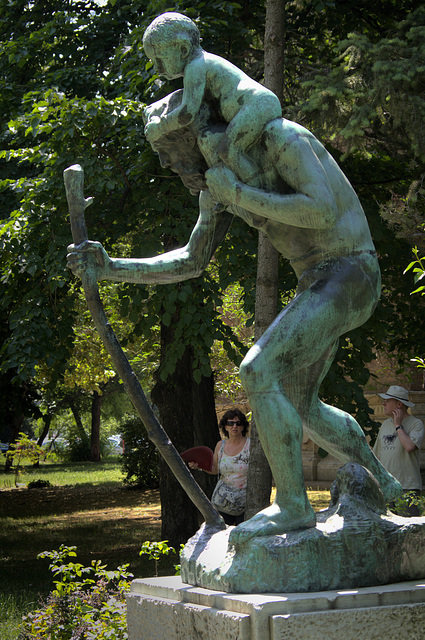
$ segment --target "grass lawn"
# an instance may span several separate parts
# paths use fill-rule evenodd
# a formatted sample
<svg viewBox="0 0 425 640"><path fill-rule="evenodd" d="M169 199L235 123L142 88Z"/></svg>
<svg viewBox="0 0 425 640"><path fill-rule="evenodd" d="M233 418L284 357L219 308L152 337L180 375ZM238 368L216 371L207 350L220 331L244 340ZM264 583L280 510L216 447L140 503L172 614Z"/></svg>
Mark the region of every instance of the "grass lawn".
<svg viewBox="0 0 425 640"><path fill-rule="evenodd" d="M115 460L98 463L44 464L40 469L30 469L18 479L18 488L14 488L14 475L0 474L0 640L16 640L18 633L17 629L22 613L35 608L40 598L52 589L52 575L48 569L49 559L36 560L37 553L47 550L58 549L61 544L77 546L78 561L87 566L94 560L101 560L111 569L128 562L131 571L137 578L154 574L154 564L146 558L138 555L144 541L160 540L160 504L158 491L139 491L124 487L119 463ZM324 490L307 490L313 507L317 510L328 506L329 492ZM41 489L26 489L27 482L36 479L47 479L55 486ZM174 557L160 565L160 574L173 574Z"/></svg>

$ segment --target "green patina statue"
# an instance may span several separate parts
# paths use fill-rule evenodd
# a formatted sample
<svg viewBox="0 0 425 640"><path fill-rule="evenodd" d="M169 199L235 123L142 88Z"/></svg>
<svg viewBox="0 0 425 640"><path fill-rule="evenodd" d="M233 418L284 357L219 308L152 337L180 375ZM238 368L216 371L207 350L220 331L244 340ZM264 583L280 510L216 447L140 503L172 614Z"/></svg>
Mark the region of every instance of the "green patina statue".
<svg viewBox="0 0 425 640"><path fill-rule="evenodd" d="M146 133L163 166L175 170L192 193L199 192L199 218L185 247L150 258L130 259L110 258L97 241L69 246L68 265L78 276L89 266L95 270L97 279L145 283L173 283L201 275L230 226L233 216L238 216L251 226L262 230L281 254L289 260L299 281L296 295L247 354L240 367L240 375L254 415L261 442L271 467L277 490L273 505L231 530L230 542L237 545L255 536L267 536L315 526L315 514L308 501L303 480L301 449L303 427L313 441L343 462L354 461L373 472L387 501L402 493L399 483L388 473L373 454L359 425L349 414L321 402L317 393L335 355L339 337L364 323L373 312L380 294L380 271L367 220L355 192L334 159L308 130L274 112L275 102L266 91L225 60L201 51L195 24L175 35L177 24L192 22L176 13L161 15L145 33L146 52L154 61L159 72L169 77L184 76L184 89L145 109ZM259 118L263 99L272 107L266 118ZM241 144L235 132L251 132ZM155 37L157 24L161 25L161 40Z"/></svg>

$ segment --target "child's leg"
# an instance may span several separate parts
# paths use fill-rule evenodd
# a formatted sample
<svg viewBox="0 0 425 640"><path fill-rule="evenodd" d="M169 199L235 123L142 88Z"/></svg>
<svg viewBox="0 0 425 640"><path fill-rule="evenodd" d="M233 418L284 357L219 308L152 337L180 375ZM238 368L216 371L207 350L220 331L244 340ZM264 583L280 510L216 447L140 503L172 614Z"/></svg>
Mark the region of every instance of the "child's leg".
<svg viewBox="0 0 425 640"><path fill-rule="evenodd" d="M243 183L256 187L261 187L260 173L256 164L247 156L247 150L263 130L265 125L273 119L282 117L280 102L274 94L271 92L254 99L250 96L246 103L228 125L219 149L220 158L238 177Z"/></svg>

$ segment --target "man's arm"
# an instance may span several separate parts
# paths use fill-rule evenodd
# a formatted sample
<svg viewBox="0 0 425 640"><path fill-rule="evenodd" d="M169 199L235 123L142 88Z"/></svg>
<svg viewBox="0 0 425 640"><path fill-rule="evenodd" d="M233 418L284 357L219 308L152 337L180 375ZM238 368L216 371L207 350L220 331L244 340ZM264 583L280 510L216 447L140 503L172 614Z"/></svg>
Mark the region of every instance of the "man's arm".
<svg viewBox="0 0 425 640"><path fill-rule="evenodd" d="M209 170L206 175L208 187L216 200L226 204L235 204L260 216L289 225L304 228L330 228L335 225L337 214L337 205L325 170L320 160L312 148L308 139L302 136L297 136L286 145L281 142L276 153L276 168L283 180L293 189L295 193L285 194L274 191L270 192L248 186L240 182L231 170L223 166Z"/></svg>
<svg viewBox="0 0 425 640"><path fill-rule="evenodd" d="M198 220L185 247L150 258L110 258L100 244L96 242L90 242L80 248L70 244L68 258L68 266L77 275L89 267L95 268L97 280L109 280L119 282L126 282L150 284L163 284L181 281L199 276L206 267L215 251L227 232L233 216L227 212L213 213L214 203L208 192L201 192L199 201L200 213ZM91 254L92 260L87 256Z"/></svg>

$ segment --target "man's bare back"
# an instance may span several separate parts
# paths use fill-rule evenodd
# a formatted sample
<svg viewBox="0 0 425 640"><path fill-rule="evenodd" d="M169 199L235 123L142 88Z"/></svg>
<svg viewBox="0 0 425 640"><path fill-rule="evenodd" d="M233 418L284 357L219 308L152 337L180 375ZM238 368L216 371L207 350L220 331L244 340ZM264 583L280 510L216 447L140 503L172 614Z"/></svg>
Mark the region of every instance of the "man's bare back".
<svg viewBox="0 0 425 640"><path fill-rule="evenodd" d="M258 163L260 149L263 174L264 191L241 184L227 169L221 167L207 171L207 182L213 196L222 198L226 202L233 201L229 208L253 227L261 229L280 253L289 260L297 276L326 259L343 256L362 251L375 251L366 217L359 200L351 185L332 157L318 140L307 130L298 124L282 119L276 119L266 126L256 153L252 156ZM239 195L231 194L239 190Z"/></svg>

